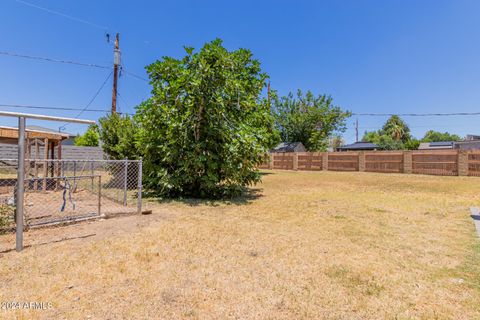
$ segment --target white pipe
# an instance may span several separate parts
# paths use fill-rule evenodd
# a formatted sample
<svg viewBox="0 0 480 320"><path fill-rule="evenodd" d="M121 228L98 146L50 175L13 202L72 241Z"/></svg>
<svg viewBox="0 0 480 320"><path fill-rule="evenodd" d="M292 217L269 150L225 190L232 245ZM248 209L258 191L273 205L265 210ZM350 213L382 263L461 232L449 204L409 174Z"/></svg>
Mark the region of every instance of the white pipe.
<svg viewBox="0 0 480 320"><path fill-rule="evenodd" d="M89 124L94 124L97 123L93 120L88 120L72 118L67 118L50 116L44 115L32 114L20 113L14 112L0 111L0 116L13 117L21 117L34 119L45 120L55 121L66 122L78 123Z"/></svg>

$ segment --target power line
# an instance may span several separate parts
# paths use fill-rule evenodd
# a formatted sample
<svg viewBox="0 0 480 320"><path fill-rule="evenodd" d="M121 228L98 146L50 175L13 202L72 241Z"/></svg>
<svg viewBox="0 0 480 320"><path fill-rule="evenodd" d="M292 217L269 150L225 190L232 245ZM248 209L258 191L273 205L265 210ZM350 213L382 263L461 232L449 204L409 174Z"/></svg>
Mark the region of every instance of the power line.
<svg viewBox="0 0 480 320"><path fill-rule="evenodd" d="M91 26L105 31L109 29L108 28L104 26L82 19L57 11L43 7L37 5L23 0L15 0L16 2L47 12L56 15L61 16L65 18Z"/></svg>
<svg viewBox="0 0 480 320"><path fill-rule="evenodd" d="M97 109L92 109L84 110L84 108L64 107L53 107L43 106L25 105L5 104L0 104L0 107L15 108L35 109L52 110L72 111L76 111L93 112L108 112L111 110Z"/></svg>
<svg viewBox="0 0 480 320"><path fill-rule="evenodd" d="M141 76L137 75L134 73L128 71L123 68L122 67L122 72L126 74L130 75L140 80L142 80L146 82L149 82L149 80Z"/></svg>
<svg viewBox="0 0 480 320"><path fill-rule="evenodd" d="M14 53L12 52L0 51L0 55L4 55L9 56L22 58L36 60L46 61L56 63L60 63L76 65L81 66L92 67L104 69L112 69L112 67L108 66L99 65L95 64L91 64L73 61L56 59L52 58L45 57L33 56L22 54Z"/></svg>
<svg viewBox="0 0 480 320"><path fill-rule="evenodd" d="M85 108L80 111L75 118L81 117L79 116L88 109L88 108L94 101L104 87L107 82L112 75L113 74L113 70L112 72L110 72L100 87L94 95L89 102L85 107Z"/></svg>
<svg viewBox="0 0 480 320"><path fill-rule="evenodd" d="M88 109L88 108L94 101L102 90L109 79L113 73L113 71L111 71L106 78L100 87L93 96L88 103L74 118L76 118L80 117L80 115ZM59 132L61 129L65 129L66 127L69 123L67 123L60 127L59 128Z"/></svg>
<svg viewBox="0 0 480 320"><path fill-rule="evenodd" d="M413 117L417 116L421 117L430 116L465 116L480 115L480 112L460 112L456 113L402 113L352 113L352 115L361 116L395 116L393 115L402 116L413 116Z"/></svg>

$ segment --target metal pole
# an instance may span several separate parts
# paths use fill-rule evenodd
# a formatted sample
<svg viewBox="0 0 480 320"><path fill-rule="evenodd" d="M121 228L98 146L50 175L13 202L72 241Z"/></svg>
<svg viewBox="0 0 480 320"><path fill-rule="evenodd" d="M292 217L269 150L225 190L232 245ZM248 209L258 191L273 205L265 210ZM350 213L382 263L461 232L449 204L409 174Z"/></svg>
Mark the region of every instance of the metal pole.
<svg viewBox="0 0 480 320"><path fill-rule="evenodd" d="M98 183L98 215L101 215L101 187L102 189L101 182L101 175L99 175L98 178L99 178Z"/></svg>
<svg viewBox="0 0 480 320"><path fill-rule="evenodd" d="M18 145L18 162L17 179L17 183L16 210L16 251L19 252L23 250L23 236L24 202L24 190L25 168L25 117L19 117L18 128L19 126Z"/></svg>
<svg viewBox="0 0 480 320"><path fill-rule="evenodd" d="M142 161L143 161L141 157L138 163L138 188L137 205L137 209L138 213L141 213L142 211Z"/></svg>
<svg viewBox="0 0 480 320"><path fill-rule="evenodd" d="M92 120L86 120L74 118L70 118L58 117L42 115L34 114L22 113L14 112L0 111L0 116L14 117L18 118L21 117L33 119L44 120L54 121L67 122L77 123L90 124L95 124L96 122Z"/></svg>
<svg viewBox="0 0 480 320"><path fill-rule="evenodd" d="M91 182L91 190L93 194L94 190L94 165L92 160L90 163L91 169L91 173L92 177Z"/></svg>
<svg viewBox="0 0 480 320"><path fill-rule="evenodd" d="M124 194L123 205L126 206L127 206L127 199L128 181L128 158L125 158L124 167Z"/></svg>

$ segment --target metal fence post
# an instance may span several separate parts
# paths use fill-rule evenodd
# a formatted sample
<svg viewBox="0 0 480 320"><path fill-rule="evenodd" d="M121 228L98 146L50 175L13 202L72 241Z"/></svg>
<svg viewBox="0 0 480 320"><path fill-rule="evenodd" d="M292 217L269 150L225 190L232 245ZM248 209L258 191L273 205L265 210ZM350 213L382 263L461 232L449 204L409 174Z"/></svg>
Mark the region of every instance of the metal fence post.
<svg viewBox="0 0 480 320"><path fill-rule="evenodd" d="M25 168L25 117L19 117L18 120L19 121L18 126L19 130L18 137L18 159L17 182L17 192L15 204L16 208L16 250L18 252L22 251L23 247L23 230L24 208L24 190Z"/></svg>
<svg viewBox="0 0 480 320"><path fill-rule="evenodd" d="M101 215L101 187L102 189L101 180L101 175L99 175L98 178L99 178L98 183L98 215Z"/></svg>
<svg viewBox="0 0 480 320"><path fill-rule="evenodd" d="M138 188L137 205L137 209L138 213L141 213L142 211L142 164L143 160L141 157L138 163Z"/></svg>
<svg viewBox="0 0 480 320"><path fill-rule="evenodd" d="M124 163L124 190L123 205L126 206L127 206L127 199L128 181L128 158L125 158Z"/></svg>
<svg viewBox="0 0 480 320"><path fill-rule="evenodd" d="M91 170L91 176L92 174L91 183L91 190L93 194L94 190L94 166L93 161L90 162Z"/></svg>

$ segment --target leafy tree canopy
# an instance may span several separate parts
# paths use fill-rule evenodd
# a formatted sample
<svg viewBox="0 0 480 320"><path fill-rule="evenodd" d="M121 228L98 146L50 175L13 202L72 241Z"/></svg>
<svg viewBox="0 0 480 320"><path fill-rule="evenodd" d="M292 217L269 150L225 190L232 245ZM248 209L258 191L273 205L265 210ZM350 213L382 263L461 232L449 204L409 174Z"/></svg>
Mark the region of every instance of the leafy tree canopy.
<svg viewBox="0 0 480 320"><path fill-rule="evenodd" d="M146 67L152 87L152 97L138 107L134 122L138 125L137 148L144 158L144 179L145 187L156 195L171 197L178 196L211 197L229 196L240 192L245 186L253 184L261 180L257 166L263 161L263 155L276 143L273 122L267 99L261 97L267 77L261 70L259 61L254 59L250 50L242 49L230 51L223 47L221 40L217 39L205 45L195 53L193 48L185 48L186 55L180 59L165 57Z"/></svg>
<svg viewBox="0 0 480 320"><path fill-rule="evenodd" d="M127 158L133 160L139 159L141 152L136 146L136 141L137 125L131 117L127 116L122 116L116 113L114 113L102 118L99 120L100 126L99 132L103 150L110 158L118 160Z"/></svg>
<svg viewBox="0 0 480 320"><path fill-rule="evenodd" d="M307 91L305 95L299 89L295 98L291 92L289 95L279 98L274 93L272 109L275 117L275 125L280 134L282 141L289 142L302 142L309 151L325 151L328 146L330 137L335 133L344 132L346 128L346 119L352 114L348 111L344 111L339 107L334 105L331 97L324 95L315 96L311 91Z"/></svg>
<svg viewBox="0 0 480 320"><path fill-rule="evenodd" d="M74 140L74 145L79 146L90 146L94 147L99 145L99 137L98 126L94 124L89 126L85 133L82 135L77 136Z"/></svg>
<svg viewBox="0 0 480 320"><path fill-rule="evenodd" d="M444 132L444 133L432 130L430 130L426 132L424 136L421 140L423 142L433 142L454 141L460 141L461 137L455 134L451 134L447 132Z"/></svg>
<svg viewBox="0 0 480 320"><path fill-rule="evenodd" d="M411 136L409 127L399 116L393 115L388 119L380 130L376 131L365 132L362 141L374 143L378 145L380 150L393 150L414 149L418 149L419 142Z"/></svg>
<svg viewBox="0 0 480 320"><path fill-rule="evenodd" d="M392 115L386 122L382 128L380 134L385 135L391 137L395 141L400 141L404 143L411 139L410 130L407 124L397 115Z"/></svg>

